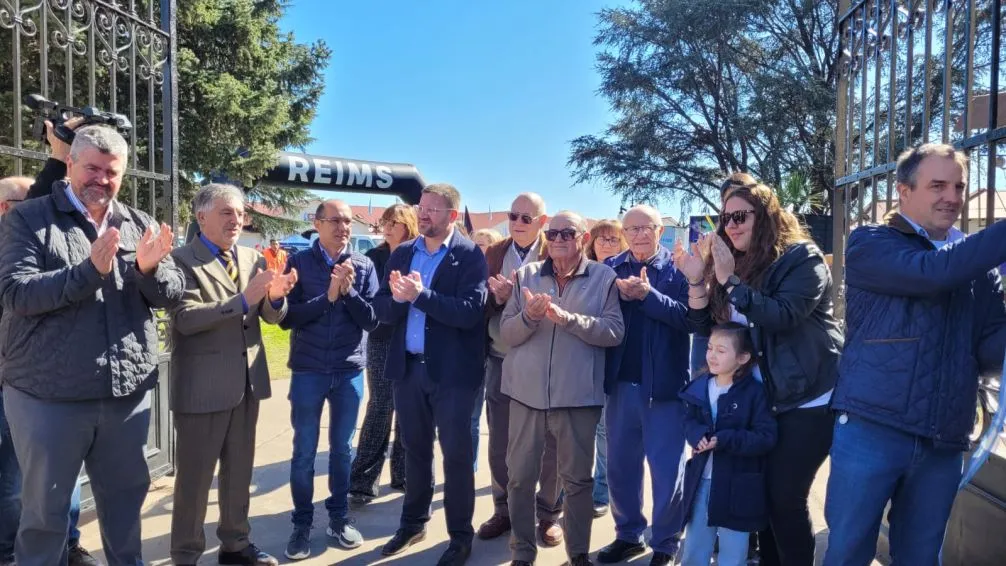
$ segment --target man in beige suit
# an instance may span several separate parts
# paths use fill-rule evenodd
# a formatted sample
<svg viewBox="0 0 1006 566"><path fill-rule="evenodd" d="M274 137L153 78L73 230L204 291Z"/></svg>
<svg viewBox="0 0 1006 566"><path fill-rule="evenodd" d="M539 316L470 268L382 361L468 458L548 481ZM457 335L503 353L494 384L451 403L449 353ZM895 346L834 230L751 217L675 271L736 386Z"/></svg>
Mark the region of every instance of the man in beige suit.
<svg viewBox="0 0 1006 566"><path fill-rule="evenodd" d="M270 383L258 318L277 324L288 312L285 297L297 280L296 270L284 276L267 269L264 257L254 249L236 245L244 220L244 194L233 185L211 184L202 188L193 199L193 209L201 231L191 243L173 252L174 259L185 275L186 285L182 303L173 310L171 404L177 436L175 494L171 534L171 558L175 564L196 564L206 547L204 525L208 496L215 468L220 463L218 490L220 517L217 535L221 542L219 564L276 565L277 560L250 543L248 515L259 402L271 396Z"/></svg>

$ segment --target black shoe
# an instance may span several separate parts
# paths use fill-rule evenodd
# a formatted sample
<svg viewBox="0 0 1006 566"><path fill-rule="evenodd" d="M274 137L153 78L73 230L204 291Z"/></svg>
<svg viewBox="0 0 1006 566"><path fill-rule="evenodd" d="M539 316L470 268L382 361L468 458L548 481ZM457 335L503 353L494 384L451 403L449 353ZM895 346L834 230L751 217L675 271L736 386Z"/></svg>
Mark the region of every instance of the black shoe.
<svg viewBox="0 0 1006 566"><path fill-rule="evenodd" d="M462 566L467 560L471 553L471 544L466 544L458 542L451 542L449 546L437 563L437 566Z"/></svg>
<svg viewBox="0 0 1006 566"><path fill-rule="evenodd" d="M254 544L250 544L240 551L234 552L227 552L221 551L218 555L218 563L222 565L270 566L279 566L278 560L272 556L260 550Z"/></svg>
<svg viewBox="0 0 1006 566"><path fill-rule="evenodd" d="M403 479L403 481L399 482L391 482L390 486L392 489L404 492L406 491L406 484Z"/></svg>
<svg viewBox="0 0 1006 566"><path fill-rule="evenodd" d="M593 564L589 558L588 554L579 554L571 559L566 563L570 566L593 566Z"/></svg>
<svg viewBox="0 0 1006 566"><path fill-rule="evenodd" d="M659 552L654 552L651 558L650 566L667 566L672 564L673 557L667 553Z"/></svg>
<svg viewBox="0 0 1006 566"><path fill-rule="evenodd" d="M91 556L87 550L80 546L79 541L71 541L68 545L68 566L100 566L100 563L96 559Z"/></svg>
<svg viewBox="0 0 1006 566"><path fill-rule="evenodd" d="M644 544L640 543L633 543L617 539L615 541L600 551L597 556L598 561L602 563L616 563L624 561L629 558L644 553L646 548Z"/></svg>
<svg viewBox="0 0 1006 566"><path fill-rule="evenodd" d="M426 532L425 528L419 531L408 531L404 529L399 529L391 539L382 548L382 555L387 556L397 555L416 543L420 542L426 538Z"/></svg>
<svg viewBox="0 0 1006 566"><path fill-rule="evenodd" d="M513 560L510 565L511 566L533 566L535 565L531 562L524 561L520 560Z"/></svg>
<svg viewBox="0 0 1006 566"><path fill-rule="evenodd" d="M598 518L602 517L608 514L609 510L609 505L605 504L597 504L595 503L593 507L593 517Z"/></svg>

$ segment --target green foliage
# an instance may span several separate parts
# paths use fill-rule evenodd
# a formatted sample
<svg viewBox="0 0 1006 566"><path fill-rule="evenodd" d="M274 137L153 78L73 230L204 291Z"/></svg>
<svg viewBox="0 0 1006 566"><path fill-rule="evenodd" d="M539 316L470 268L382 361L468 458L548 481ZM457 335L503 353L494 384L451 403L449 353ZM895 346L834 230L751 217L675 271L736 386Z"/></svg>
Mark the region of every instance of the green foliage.
<svg viewBox="0 0 1006 566"><path fill-rule="evenodd" d="M602 77L600 91L609 101L616 118L601 135L585 135L572 141L569 162L578 181L603 181L627 201L664 200L705 204L718 209L718 182L731 171L745 170L775 187L794 171L802 171L814 194L829 195L833 181L833 127L838 64L838 37L834 25L837 1L795 0L638 0L632 7L601 10L595 45L600 48L596 65Z"/></svg>
<svg viewBox="0 0 1006 566"><path fill-rule="evenodd" d="M179 3L179 105L181 128L182 201L187 203L203 179L221 175L250 188L249 199L268 208L294 209L310 196L306 191L257 186L255 181L274 164L277 149L302 148L311 141L308 130L324 87L322 74L332 53L322 41L310 45L298 44L293 35L281 33L278 23L289 3L284 0L187 0ZM274 234L300 229L300 223L254 213L254 222L261 231Z"/></svg>

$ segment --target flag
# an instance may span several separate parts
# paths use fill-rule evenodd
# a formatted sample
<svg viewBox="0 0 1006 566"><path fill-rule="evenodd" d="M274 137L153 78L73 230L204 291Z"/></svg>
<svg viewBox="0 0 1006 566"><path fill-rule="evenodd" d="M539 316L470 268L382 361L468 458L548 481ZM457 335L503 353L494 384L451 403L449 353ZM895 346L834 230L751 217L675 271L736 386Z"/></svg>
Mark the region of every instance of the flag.
<svg viewBox="0 0 1006 566"><path fill-rule="evenodd" d="M469 235L473 234L474 229L468 208L469 207L465 206L464 217L464 226Z"/></svg>

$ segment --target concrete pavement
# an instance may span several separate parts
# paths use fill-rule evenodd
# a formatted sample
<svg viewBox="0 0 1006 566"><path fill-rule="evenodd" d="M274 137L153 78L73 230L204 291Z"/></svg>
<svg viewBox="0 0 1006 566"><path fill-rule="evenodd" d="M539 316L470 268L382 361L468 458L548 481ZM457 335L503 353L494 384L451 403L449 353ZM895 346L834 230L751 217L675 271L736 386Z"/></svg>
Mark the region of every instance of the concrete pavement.
<svg viewBox="0 0 1006 566"><path fill-rule="evenodd" d="M324 531L327 521L323 501L327 494L327 446L320 446L316 467L315 495L316 511L311 558L298 562L306 566L392 564L399 566L432 566L446 548L448 540L442 508L442 474L437 450L437 485L427 539L400 556L387 558L380 555L380 548L393 535L398 525L402 493L390 489L387 466L382 478L381 497L362 509L350 512L367 542L351 552L329 544ZM292 443L292 430L289 423L289 406L286 399L289 381L273 381L273 397L262 405L257 433L256 467L253 479L251 506L252 540L261 548L279 558L281 563L291 563L282 556L291 529L290 514L292 503L287 485ZM154 482L143 512L144 557L147 563L156 566L170 564L168 556L171 511L173 506L173 478L167 477ZM486 426L483 418L476 485L475 528L491 515L493 509L486 451ZM510 557L507 536L491 541L475 540L469 566L509 565ZM823 509L827 471L825 466L815 483L811 496L812 515L821 550L826 542L827 535L823 518ZM216 564L217 495L214 484L206 520L207 552L199 564ZM591 550L593 555L614 539L614 526L610 514L593 522ZM98 528L93 510L84 514L81 521L82 544L102 559ZM551 549L540 548L537 565L559 565L567 561L562 545ZM649 564L649 552L631 563ZM645 505L648 512L650 504L647 488ZM357 423L362 422L365 400Z"/></svg>

